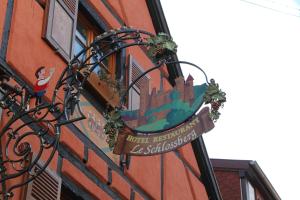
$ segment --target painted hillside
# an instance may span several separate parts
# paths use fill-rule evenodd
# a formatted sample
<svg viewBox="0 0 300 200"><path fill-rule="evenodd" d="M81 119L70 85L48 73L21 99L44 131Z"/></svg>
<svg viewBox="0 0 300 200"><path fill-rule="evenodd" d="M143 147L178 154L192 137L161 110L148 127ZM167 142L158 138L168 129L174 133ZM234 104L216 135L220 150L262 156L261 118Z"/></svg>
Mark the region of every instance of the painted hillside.
<svg viewBox="0 0 300 200"><path fill-rule="evenodd" d="M171 128L183 122L195 113L203 103L203 97L207 89L207 85L205 84L193 86L193 79L190 75L186 81L182 78L181 78L176 81L176 86L172 90L163 92L163 91L156 92L154 88L150 94L148 92L141 93L141 95L146 95L146 99L141 96L141 100L145 101L147 102L141 102L140 110L126 111L121 111L122 118L128 126L140 132L159 132L159 131Z"/></svg>

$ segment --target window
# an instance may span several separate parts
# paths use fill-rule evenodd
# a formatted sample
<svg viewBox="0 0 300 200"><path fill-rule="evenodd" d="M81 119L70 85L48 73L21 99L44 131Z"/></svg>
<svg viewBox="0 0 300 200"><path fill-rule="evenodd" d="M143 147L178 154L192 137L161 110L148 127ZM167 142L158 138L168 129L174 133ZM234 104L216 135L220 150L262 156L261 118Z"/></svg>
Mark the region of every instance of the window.
<svg viewBox="0 0 300 200"><path fill-rule="evenodd" d="M98 65L96 67L90 75L88 80L88 84L86 84L87 89L93 92L95 97L99 98L103 98L105 102L107 102L112 105L117 105L119 101L118 95L113 94L112 89L108 87L109 86L99 79L98 74L102 72L102 69L107 74L113 79L117 78L116 77L116 63L117 55L113 54L105 59ZM105 32L96 26L98 25L94 25L92 18L86 11L85 13L83 7L81 10L81 3L80 5L76 29L73 49L74 55L78 54L82 50L88 46L93 42L94 38L103 32ZM81 61L91 55L91 51L87 51L85 55L81 55L79 58ZM89 63L93 63L97 62L97 58L93 57L89 61ZM104 54L99 52L97 53L98 59Z"/></svg>
<svg viewBox="0 0 300 200"><path fill-rule="evenodd" d="M78 23L77 26L75 36L76 36L75 38L73 50L74 52L74 56L80 53L83 49L87 47L87 34L85 29ZM82 61L87 57L84 54L79 57L80 62L81 61Z"/></svg>
<svg viewBox="0 0 300 200"><path fill-rule="evenodd" d="M95 37L104 31L101 31L91 24L83 14L79 13L79 15L75 33L75 39L73 48L74 54L74 56L81 52L84 49L88 47L88 45L92 43ZM101 69L108 71L106 72L112 71L110 64L110 58L106 58L105 60L100 63L100 65L97 65L93 72L96 74L100 73ZM90 52L87 52L87 55L83 54L79 57L79 60L82 61L90 55ZM92 56L91 62L93 63L97 62L96 58ZM98 55L100 59L102 55L104 54L100 52Z"/></svg>
<svg viewBox="0 0 300 200"><path fill-rule="evenodd" d="M61 195L60 200L84 200L84 199L77 195L71 190L66 186L63 184L62 183L61 191Z"/></svg>
<svg viewBox="0 0 300 200"><path fill-rule="evenodd" d="M246 187L247 193L247 200L255 200L255 192L254 188L250 182L248 180L247 183Z"/></svg>

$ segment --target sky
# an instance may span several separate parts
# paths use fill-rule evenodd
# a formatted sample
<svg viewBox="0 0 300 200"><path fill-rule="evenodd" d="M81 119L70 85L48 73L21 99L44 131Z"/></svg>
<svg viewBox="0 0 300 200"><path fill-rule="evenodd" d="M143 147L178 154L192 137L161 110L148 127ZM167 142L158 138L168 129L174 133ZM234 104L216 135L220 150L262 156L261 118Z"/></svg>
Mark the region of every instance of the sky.
<svg viewBox="0 0 300 200"><path fill-rule="evenodd" d="M300 175L298 171L300 167L299 153L300 149L300 125L299 121L300 107L298 103L300 98L300 80L299 76L300 62L299 50L300 46L300 0L225 0L161 0L162 4L172 37L178 45L178 54L179 60L190 61L202 67L210 78L214 78L221 88L227 95L227 100L215 128L204 136L205 142L210 158L256 160L276 190L283 200L297 199L298 195ZM198 80L202 77L201 73L194 71L189 67L181 66L186 73L192 73Z"/></svg>

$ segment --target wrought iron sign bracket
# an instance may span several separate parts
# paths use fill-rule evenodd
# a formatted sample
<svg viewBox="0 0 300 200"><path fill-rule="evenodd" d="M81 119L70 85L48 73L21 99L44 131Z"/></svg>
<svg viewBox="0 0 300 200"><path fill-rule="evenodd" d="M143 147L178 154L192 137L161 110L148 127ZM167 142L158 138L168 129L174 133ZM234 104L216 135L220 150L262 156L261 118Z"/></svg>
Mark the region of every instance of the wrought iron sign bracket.
<svg viewBox="0 0 300 200"><path fill-rule="evenodd" d="M13 196L14 189L21 187L38 177L47 167L53 158L58 147L61 133L61 126L81 120L86 118L80 110L79 100L84 84L94 70L102 61L123 49L129 48L135 46L144 46L155 64L155 67L148 70L140 76L125 90L120 87L124 84L118 80L113 80L108 77L104 70L100 70L99 79L107 83L108 87L113 87L122 100L121 104L114 109L117 110L122 110L122 103L126 102L126 96L129 90L142 76L151 71L159 68L165 64L189 64L203 71L202 69L192 63L173 61L169 59L176 53L177 46L168 35L164 34L153 35L152 33L127 27L123 27L116 30L111 30L96 37L92 44L75 56L70 63L63 71L57 82L50 102L43 101L31 108L31 99L38 97L27 88L17 84L9 75L5 73L0 75L0 90L3 95L0 99L0 105L3 110L6 111L5 124L0 132L1 143L0 166L0 182L2 186L0 195L7 199ZM218 108L226 101L225 94L219 90L218 85L213 82L209 82L205 74L208 89L205 98L205 103L219 103L212 108L218 119ZM119 120L121 116L114 117L110 115L112 113L105 113L108 120L105 130L109 139L109 144L113 149L118 141L118 135L119 131L124 131L124 122L118 125L115 120ZM42 165L37 170L32 171L41 159L43 160ZM31 126L36 126L41 127L39 132L32 131ZM85 59L81 59L81 55L88 55ZM75 110L80 115L74 116L73 114ZM63 100L57 97L63 94ZM108 117L113 117L110 122ZM114 126L108 128L109 124Z"/></svg>

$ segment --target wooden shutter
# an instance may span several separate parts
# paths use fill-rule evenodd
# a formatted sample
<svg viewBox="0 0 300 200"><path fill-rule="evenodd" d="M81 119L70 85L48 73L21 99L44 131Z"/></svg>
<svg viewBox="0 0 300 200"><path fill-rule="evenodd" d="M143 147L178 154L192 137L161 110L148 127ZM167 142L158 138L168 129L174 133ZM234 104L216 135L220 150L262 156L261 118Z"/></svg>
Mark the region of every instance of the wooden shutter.
<svg viewBox="0 0 300 200"><path fill-rule="evenodd" d="M44 28L44 37L50 44L66 61L70 61L73 55L73 42L75 37L76 25L78 9L78 4L79 0L47 0L46 10Z"/></svg>
<svg viewBox="0 0 300 200"><path fill-rule="evenodd" d="M60 177L56 174L47 168L44 172L31 182L28 184L26 196L26 200L60 200L61 188L62 181ZM35 171L40 169L40 166L36 166L31 170Z"/></svg>
<svg viewBox="0 0 300 200"><path fill-rule="evenodd" d="M129 72L130 70L129 79L129 84L140 76L144 71L144 70L133 57L133 56L130 55L130 62L129 66L130 64ZM149 79L148 75L147 75L142 78L136 83L135 84L135 88L139 90L141 89L142 85L141 85L143 81L149 81Z"/></svg>
<svg viewBox="0 0 300 200"><path fill-rule="evenodd" d="M129 94L128 101L129 99L129 109L132 110L139 109L140 101L140 93L142 89L144 90L142 91L149 91L149 78L146 74L146 76L142 77L139 81L135 83L133 87L130 89ZM144 71L144 70L133 57L134 56L130 55L129 64L129 85L141 75ZM143 88L145 86L146 84L148 88ZM146 83L144 86L143 83Z"/></svg>

